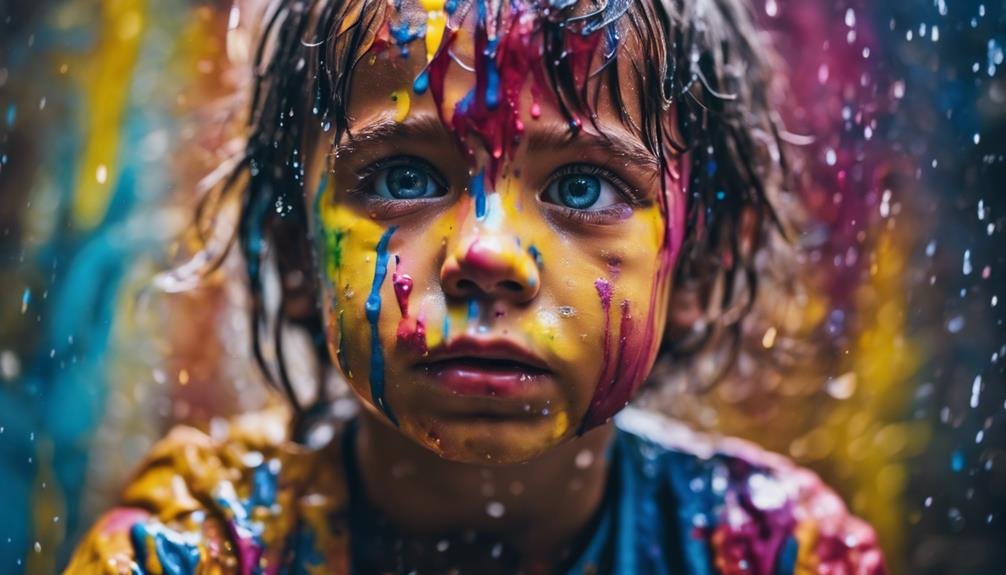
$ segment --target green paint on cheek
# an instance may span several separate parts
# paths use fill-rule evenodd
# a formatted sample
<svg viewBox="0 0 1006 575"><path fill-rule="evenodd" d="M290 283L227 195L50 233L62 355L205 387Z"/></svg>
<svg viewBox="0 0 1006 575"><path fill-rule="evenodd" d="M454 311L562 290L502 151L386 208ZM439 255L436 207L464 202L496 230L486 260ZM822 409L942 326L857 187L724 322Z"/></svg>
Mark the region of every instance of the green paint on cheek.
<svg viewBox="0 0 1006 575"><path fill-rule="evenodd" d="M325 254L328 273L333 275L340 271L343 257L343 241L348 234L348 231L337 227L335 230L324 230L325 250Z"/></svg>
<svg viewBox="0 0 1006 575"><path fill-rule="evenodd" d="M316 219L321 230L321 246L325 264L325 273L334 286L337 282L337 276L341 269L343 257L343 241L348 234L348 230L338 227L333 228L326 225L325 219L322 215L323 203L330 200L329 178L326 173L321 179L315 193L314 210Z"/></svg>

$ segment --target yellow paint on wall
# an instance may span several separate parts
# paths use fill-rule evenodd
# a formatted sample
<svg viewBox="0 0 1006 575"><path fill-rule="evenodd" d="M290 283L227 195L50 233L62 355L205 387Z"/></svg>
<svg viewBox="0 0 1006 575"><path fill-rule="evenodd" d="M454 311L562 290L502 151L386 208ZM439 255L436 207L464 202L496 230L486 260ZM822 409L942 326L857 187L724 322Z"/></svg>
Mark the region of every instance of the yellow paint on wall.
<svg viewBox="0 0 1006 575"><path fill-rule="evenodd" d="M146 17L146 0L104 0L101 5L102 9L100 38L95 52L79 76L85 100L85 114L83 130L85 141L74 194L73 219L75 225L82 230L91 229L101 222L108 208L118 166L118 148L122 123L129 94L132 75L137 59Z"/></svg>

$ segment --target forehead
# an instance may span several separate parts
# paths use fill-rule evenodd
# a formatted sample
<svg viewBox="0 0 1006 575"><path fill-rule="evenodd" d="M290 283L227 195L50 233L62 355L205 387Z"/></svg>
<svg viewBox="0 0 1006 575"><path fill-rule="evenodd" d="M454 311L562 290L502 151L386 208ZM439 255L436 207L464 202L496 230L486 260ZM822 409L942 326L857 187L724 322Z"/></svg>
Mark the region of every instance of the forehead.
<svg viewBox="0 0 1006 575"><path fill-rule="evenodd" d="M439 117L453 132L485 140L491 150L503 151L523 134L528 118L565 125L571 133L619 128L620 132L634 133L633 127L641 125L639 98L643 90L642 43L635 27L628 22L632 15L628 0L614 0L602 6L592 2L545 1L539 2L468 0L378 0L373 4L359 0L359 8L348 7L345 19L360 19L369 25L370 41L364 46L353 69L348 113L350 131L376 114L403 116L421 110ZM340 31L351 30L351 21L339 24Z"/></svg>

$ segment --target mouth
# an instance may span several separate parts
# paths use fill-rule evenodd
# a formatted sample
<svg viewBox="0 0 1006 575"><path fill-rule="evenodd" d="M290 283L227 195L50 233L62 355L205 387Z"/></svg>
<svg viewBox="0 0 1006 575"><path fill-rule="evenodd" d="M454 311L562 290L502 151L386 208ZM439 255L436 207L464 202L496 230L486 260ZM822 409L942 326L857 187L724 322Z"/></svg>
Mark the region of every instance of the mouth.
<svg viewBox="0 0 1006 575"><path fill-rule="evenodd" d="M481 340L470 338L461 338L446 346L433 350L418 366L432 379L449 392L455 395L482 397L517 398L531 396L551 374L546 362L518 345L507 340Z"/></svg>

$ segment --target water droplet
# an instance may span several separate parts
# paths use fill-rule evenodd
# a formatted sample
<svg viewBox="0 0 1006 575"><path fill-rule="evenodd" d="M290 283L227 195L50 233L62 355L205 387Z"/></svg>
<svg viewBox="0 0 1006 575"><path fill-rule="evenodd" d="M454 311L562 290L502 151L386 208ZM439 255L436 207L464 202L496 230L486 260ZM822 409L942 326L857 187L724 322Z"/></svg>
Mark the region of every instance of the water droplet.
<svg viewBox="0 0 1006 575"><path fill-rule="evenodd" d="M953 507L948 510L948 520L949 520L951 529L955 532L959 532L963 530L965 525L965 520L959 509Z"/></svg>
<svg viewBox="0 0 1006 575"><path fill-rule="evenodd" d="M836 165L837 161L837 155L834 149L828 148L826 151L825 160L828 166L832 166Z"/></svg>
<svg viewBox="0 0 1006 575"><path fill-rule="evenodd" d="M502 517L505 513L505 506L500 502L496 501L492 501L486 504L486 512L490 517L498 519Z"/></svg>
<svg viewBox="0 0 1006 575"><path fill-rule="evenodd" d="M980 399L980 395L982 390L982 379L981 375L977 375L974 379L972 384L971 395L969 403L970 407L974 408L978 407Z"/></svg>

